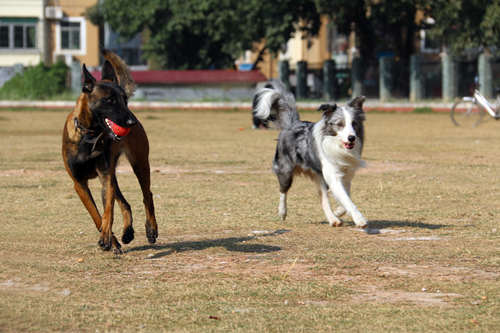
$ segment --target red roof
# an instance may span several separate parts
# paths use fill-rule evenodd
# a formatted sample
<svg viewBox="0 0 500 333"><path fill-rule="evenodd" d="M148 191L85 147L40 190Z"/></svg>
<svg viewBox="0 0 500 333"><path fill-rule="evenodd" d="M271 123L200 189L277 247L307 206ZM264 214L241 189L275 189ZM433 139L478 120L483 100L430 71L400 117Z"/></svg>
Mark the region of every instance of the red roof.
<svg viewBox="0 0 500 333"><path fill-rule="evenodd" d="M256 83L266 81L267 79L260 71L256 70L247 71L225 70L147 70L145 71L131 71L131 75L137 84L217 84L224 83L228 84L233 83ZM102 73L95 71L91 73L95 78L100 79Z"/></svg>

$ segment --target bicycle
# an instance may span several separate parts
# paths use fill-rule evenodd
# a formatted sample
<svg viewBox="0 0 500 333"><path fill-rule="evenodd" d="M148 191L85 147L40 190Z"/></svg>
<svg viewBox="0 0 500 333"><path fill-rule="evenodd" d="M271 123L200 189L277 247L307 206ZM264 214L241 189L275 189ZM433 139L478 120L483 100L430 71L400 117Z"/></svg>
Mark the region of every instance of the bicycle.
<svg viewBox="0 0 500 333"><path fill-rule="evenodd" d="M469 126L476 127L482 122L486 113L496 120L500 119L500 90L497 88L497 96L496 100L492 105L476 88L472 97L468 96L463 97L455 102L451 108L450 115L452 122L457 126Z"/></svg>

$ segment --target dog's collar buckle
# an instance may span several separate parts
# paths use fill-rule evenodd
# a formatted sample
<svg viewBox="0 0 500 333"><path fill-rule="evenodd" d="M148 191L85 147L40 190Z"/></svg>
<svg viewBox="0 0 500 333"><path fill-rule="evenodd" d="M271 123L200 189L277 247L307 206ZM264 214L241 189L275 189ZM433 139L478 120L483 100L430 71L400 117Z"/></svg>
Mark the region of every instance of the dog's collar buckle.
<svg viewBox="0 0 500 333"><path fill-rule="evenodd" d="M77 117L74 117L74 125L76 129L80 130L83 134L87 134L88 133L93 131L83 126L79 121Z"/></svg>

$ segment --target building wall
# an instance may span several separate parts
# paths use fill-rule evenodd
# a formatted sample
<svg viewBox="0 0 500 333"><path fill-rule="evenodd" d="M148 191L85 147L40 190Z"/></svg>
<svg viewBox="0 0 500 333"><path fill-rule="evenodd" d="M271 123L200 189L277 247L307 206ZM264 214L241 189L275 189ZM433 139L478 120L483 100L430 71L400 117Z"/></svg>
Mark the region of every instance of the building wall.
<svg viewBox="0 0 500 333"><path fill-rule="evenodd" d="M295 69L297 61L307 61L309 69L321 69L324 61L331 58L331 54L328 49L328 36L327 29L329 22L328 17L324 16L321 19L322 22L318 36L311 38L304 38L303 34L298 30L293 37L287 42L287 52L279 55L281 60L289 60L291 69Z"/></svg>
<svg viewBox="0 0 500 333"><path fill-rule="evenodd" d="M0 16L17 17L37 17L42 18L44 10L44 0L0 0Z"/></svg>
<svg viewBox="0 0 500 333"><path fill-rule="evenodd" d="M274 57L267 52L263 56L263 58L258 67L267 78L274 78L278 77L278 60L288 60L292 70L295 70L297 61L307 61L309 70L321 69L325 60L333 58L329 48L329 37L328 30L329 20L326 15L322 18L322 24L318 36L304 40L301 32L297 31L287 44L287 52L278 54L278 57ZM254 62L257 56L259 51L262 47L262 43L255 46L253 51L243 57L245 59L240 59L241 62Z"/></svg>
<svg viewBox="0 0 500 333"><path fill-rule="evenodd" d="M221 84L216 84L212 85L138 85L133 98L137 100L181 102L182 101L233 101L250 100L255 91L256 84L233 84L229 85Z"/></svg>
<svg viewBox="0 0 500 333"><path fill-rule="evenodd" d="M54 55L53 60L58 57L71 56L91 67L99 65L99 45L101 42L99 39L99 30L98 26L93 25L90 21L85 18L85 13L86 9L96 4L98 0L52 0L47 2L50 5L60 6L63 12L65 18L74 18L81 21L85 28L83 49L75 51L60 50L57 46L59 40L57 22L56 20L51 20L50 29L49 28L52 41L50 48L50 53Z"/></svg>
<svg viewBox="0 0 500 333"><path fill-rule="evenodd" d="M36 48L32 49L0 49L0 66L11 66L15 64L23 64L24 66L35 65L44 60L43 56L46 43L45 32L44 7L45 0L0 0L0 17L13 18L37 18L38 22L37 27Z"/></svg>

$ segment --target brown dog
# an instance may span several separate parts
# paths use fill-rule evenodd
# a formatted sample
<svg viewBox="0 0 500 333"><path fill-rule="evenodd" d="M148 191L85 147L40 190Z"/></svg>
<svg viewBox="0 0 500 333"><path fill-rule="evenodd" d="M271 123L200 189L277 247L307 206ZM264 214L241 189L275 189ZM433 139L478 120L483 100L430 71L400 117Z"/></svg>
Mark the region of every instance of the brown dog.
<svg viewBox="0 0 500 333"><path fill-rule="evenodd" d="M158 234L152 195L150 188L149 144L144 128L128 108L128 99L134 92L135 84L125 63L115 54L106 50L102 52L106 60L102 69L102 78L99 82L91 75L83 64L84 84L75 108L68 116L63 130L62 151L65 168L74 182L74 188L88 211L101 235L98 244L104 250L109 250L113 247L115 253L122 253L120 244L112 232L114 202L116 198L121 209L124 221L122 241L129 244L134 238L131 209L119 189L115 172L119 156L124 153L131 165L141 187L146 213L146 233L149 243L155 243ZM88 186L88 180L99 177L102 187L102 197L104 212L101 217Z"/></svg>

